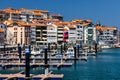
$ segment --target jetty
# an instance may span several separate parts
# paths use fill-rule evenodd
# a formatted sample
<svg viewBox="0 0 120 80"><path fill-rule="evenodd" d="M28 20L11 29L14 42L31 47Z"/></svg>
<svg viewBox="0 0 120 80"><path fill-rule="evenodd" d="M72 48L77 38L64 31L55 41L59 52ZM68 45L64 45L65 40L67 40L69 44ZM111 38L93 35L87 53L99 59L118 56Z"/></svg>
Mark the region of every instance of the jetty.
<svg viewBox="0 0 120 80"><path fill-rule="evenodd" d="M63 80L61 79L65 76L62 74L52 74L52 71L50 71L49 73L48 68L45 69L45 74L37 74L39 75L30 74L30 75L29 79L36 80L43 80L50 79L59 80L57 79L61 80ZM24 72L19 72L21 73L11 74L0 74L0 80L24 80L29 77L25 77L25 74L21 74Z"/></svg>
<svg viewBox="0 0 120 80"><path fill-rule="evenodd" d="M13 67L25 67L25 63L0 63L0 67L5 69ZM67 63L64 62L60 63L52 63L48 64L48 66L58 67L62 67L60 66L64 67L68 67L72 66L72 63ZM32 68L33 67L42 67L46 66L46 64L42 63L30 63L30 67Z"/></svg>
<svg viewBox="0 0 120 80"><path fill-rule="evenodd" d="M37 80L35 79L44 80L48 78L53 79L57 79L62 80L62 79L64 75L62 74L54 74L48 73L47 75L43 74L35 75L31 74L30 79ZM20 79L25 80L26 79L24 74L16 73L18 74L0 74L0 80L12 80L10 79L15 80L22 80Z"/></svg>

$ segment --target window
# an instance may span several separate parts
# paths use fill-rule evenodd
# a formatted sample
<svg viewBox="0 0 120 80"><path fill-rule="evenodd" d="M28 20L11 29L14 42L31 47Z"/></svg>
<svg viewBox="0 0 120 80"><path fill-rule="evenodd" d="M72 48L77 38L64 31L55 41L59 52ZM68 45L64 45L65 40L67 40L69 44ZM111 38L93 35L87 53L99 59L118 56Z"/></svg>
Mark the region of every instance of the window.
<svg viewBox="0 0 120 80"><path fill-rule="evenodd" d="M93 29L88 29L88 34L93 34Z"/></svg>
<svg viewBox="0 0 120 80"><path fill-rule="evenodd" d="M87 40L88 39L89 40L93 40L93 36L88 36Z"/></svg>
<svg viewBox="0 0 120 80"><path fill-rule="evenodd" d="M41 30L41 28L42 27L38 26L37 25L36 30Z"/></svg>
<svg viewBox="0 0 120 80"><path fill-rule="evenodd" d="M21 33L21 38L22 36L22 31Z"/></svg>
<svg viewBox="0 0 120 80"><path fill-rule="evenodd" d="M21 45L22 43L22 37L21 39Z"/></svg>
<svg viewBox="0 0 120 80"><path fill-rule="evenodd" d="M40 39L36 39L36 41L42 41Z"/></svg>
<svg viewBox="0 0 120 80"><path fill-rule="evenodd" d="M82 26L79 27L82 28Z"/></svg>
<svg viewBox="0 0 120 80"><path fill-rule="evenodd" d="M29 29L27 28L29 27L25 27L25 30Z"/></svg>
<svg viewBox="0 0 120 80"><path fill-rule="evenodd" d="M28 32L25 32L25 37L28 37Z"/></svg>
<svg viewBox="0 0 120 80"><path fill-rule="evenodd" d="M16 37L15 43L17 43L17 39Z"/></svg>
<svg viewBox="0 0 120 80"><path fill-rule="evenodd" d="M36 37L41 37L41 35L37 34Z"/></svg>
<svg viewBox="0 0 120 80"><path fill-rule="evenodd" d="M53 30L53 28L49 29L52 30Z"/></svg>
<svg viewBox="0 0 120 80"><path fill-rule="evenodd" d="M17 32L14 32L14 37L17 37Z"/></svg>
<svg viewBox="0 0 120 80"><path fill-rule="evenodd" d="M36 34L40 35L40 32L36 32Z"/></svg>
<svg viewBox="0 0 120 80"><path fill-rule="evenodd" d="M14 30L17 30L17 28L14 28Z"/></svg>
<svg viewBox="0 0 120 80"><path fill-rule="evenodd" d="M1 27L2 28L3 28L2 24Z"/></svg>

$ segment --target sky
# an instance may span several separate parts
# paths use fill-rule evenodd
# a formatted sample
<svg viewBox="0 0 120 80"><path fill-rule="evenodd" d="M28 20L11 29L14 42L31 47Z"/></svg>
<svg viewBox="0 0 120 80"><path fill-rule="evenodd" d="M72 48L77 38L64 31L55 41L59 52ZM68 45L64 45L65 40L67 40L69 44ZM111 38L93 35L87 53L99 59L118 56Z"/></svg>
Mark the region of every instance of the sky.
<svg viewBox="0 0 120 80"><path fill-rule="evenodd" d="M19 9L20 8L34 9L47 10L52 14L59 14L63 16L65 21L70 21L76 19L85 19L92 20L92 21L94 24L99 21L100 21L101 24L104 25L111 27L114 26L120 28L119 25L120 27L120 0L1 0L0 3L0 9L11 8Z"/></svg>

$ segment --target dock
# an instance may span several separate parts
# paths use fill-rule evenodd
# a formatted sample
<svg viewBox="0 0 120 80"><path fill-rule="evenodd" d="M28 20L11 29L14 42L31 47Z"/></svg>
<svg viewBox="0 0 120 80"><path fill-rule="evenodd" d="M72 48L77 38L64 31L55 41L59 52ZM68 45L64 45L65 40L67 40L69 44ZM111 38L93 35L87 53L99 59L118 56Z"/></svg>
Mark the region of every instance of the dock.
<svg viewBox="0 0 120 80"><path fill-rule="evenodd" d="M5 68L5 69L11 67L25 67L25 63L0 63L0 67ZM72 63L66 63L64 62L60 63L56 62L58 63L51 63L47 65L49 66L58 67L62 66L63 67L68 67L72 66ZM33 67L40 67L38 66L43 67L47 64L41 63L30 63L30 66Z"/></svg>
<svg viewBox="0 0 120 80"><path fill-rule="evenodd" d="M43 74L33 76L33 79L36 79L41 78L41 80L48 79L49 78L53 79L57 79L61 80L59 79L63 80L62 79L64 75L62 74L51 74L51 73L47 75Z"/></svg>
<svg viewBox="0 0 120 80"><path fill-rule="evenodd" d="M40 80L44 80L49 78L52 79L56 80L54 79L58 80L56 79L63 80L61 79L65 76L62 74L56 74L48 73L47 75L45 74L34 75L32 74L30 75L30 79L37 80L35 79ZM18 80L16 79L20 80L19 79L25 80L25 75L20 73L16 73L18 74L0 74L0 80L8 80L12 79L13 80Z"/></svg>

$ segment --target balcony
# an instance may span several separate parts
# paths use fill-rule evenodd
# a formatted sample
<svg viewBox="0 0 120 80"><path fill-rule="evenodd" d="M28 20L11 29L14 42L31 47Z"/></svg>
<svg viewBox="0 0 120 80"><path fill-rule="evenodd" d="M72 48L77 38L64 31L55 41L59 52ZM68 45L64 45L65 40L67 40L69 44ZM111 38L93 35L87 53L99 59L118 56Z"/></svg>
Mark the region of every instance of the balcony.
<svg viewBox="0 0 120 80"><path fill-rule="evenodd" d="M36 33L32 31L31 30L31 35L35 35Z"/></svg>
<svg viewBox="0 0 120 80"><path fill-rule="evenodd" d="M46 36L48 34L41 34Z"/></svg>
<svg viewBox="0 0 120 80"><path fill-rule="evenodd" d="M47 30L43 30L41 31L47 32Z"/></svg>
<svg viewBox="0 0 120 80"><path fill-rule="evenodd" d="M63 41L63 38L58 38L58 41Z"/></svg>
<svg viewBox="0 0 120 80"><path fill-rule="evenodd" d="M40 32L42 31L40 30L35 30Z"/></svg>
<svg viewBox="0 0 120 80"><path fill-rule="evenodd" d="M35 36L31 36L31 39L35 39L36 37Z"/></svg>
<svg viewBox="0 0 120 80"><path fill-rule="evenodd" d="M58 35L58 37L63 37L63 35Z"/></svg>
<svg viewBox="0 0 120 80"><path fill-rule="evenodd" d="M35 32L36 31L33 27L31 30L31 31Z"/></svg>
<svg viewBox="0 0 120 80"><path fill-rule="evenodd" d="M47 34L47 36L57 36L57 34Z"/></svg>
<svg viewBox="0 0 120 80"><path fill-rule="evenodd" d="M36 36L36 39L41 38L40 36Z"/></svg>
<svg viewBox="0 0 120 80"><path fill-rule="evenodd" d="M88 39L89 40L93 40L93 36L88 36L87 40Z"/></svg>
<svg viewBox="0 0 120 80"><path fill-rule="evenodd" d="M58 31L58 33L63 33L63 31Z"/></svg>

